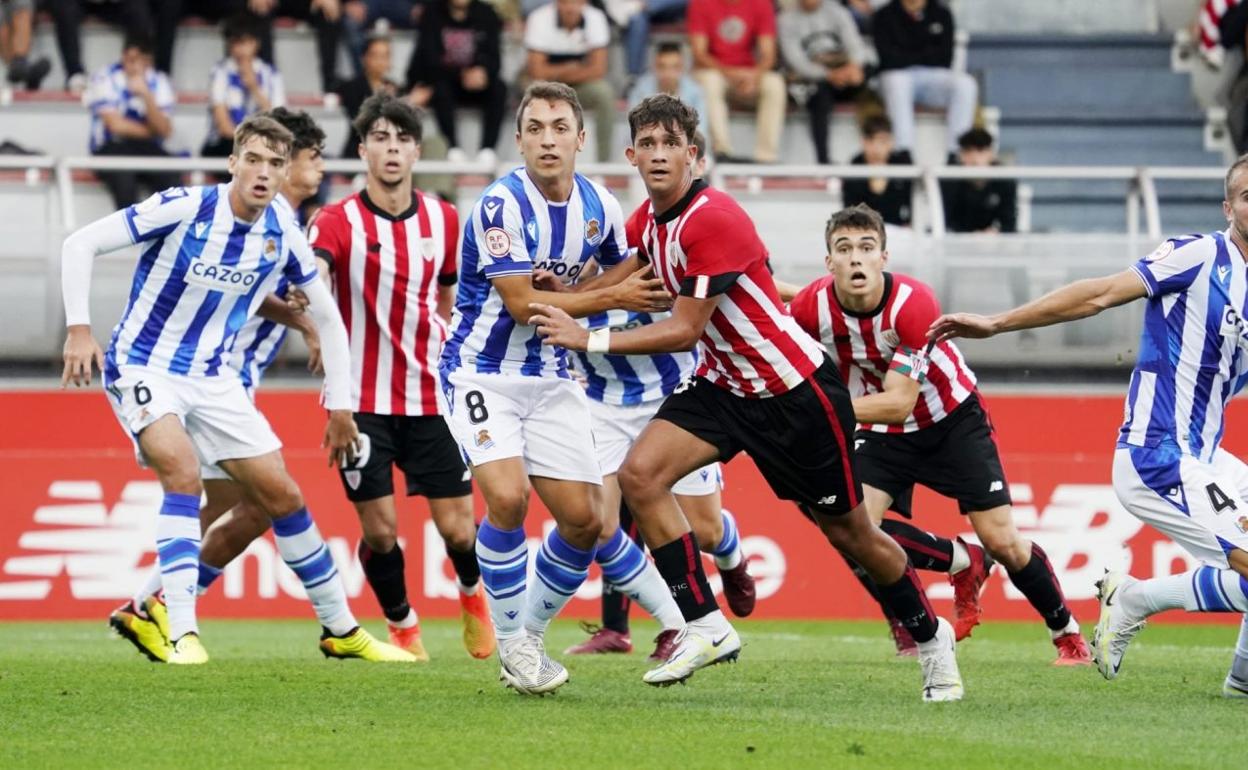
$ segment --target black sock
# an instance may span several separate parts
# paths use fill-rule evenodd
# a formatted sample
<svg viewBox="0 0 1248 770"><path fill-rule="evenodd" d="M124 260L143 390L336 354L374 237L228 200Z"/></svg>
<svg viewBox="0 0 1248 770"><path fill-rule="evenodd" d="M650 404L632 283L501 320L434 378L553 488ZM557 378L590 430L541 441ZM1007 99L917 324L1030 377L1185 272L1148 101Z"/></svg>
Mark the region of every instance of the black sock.
<svg viewBox="0 0 1248 770"><path fill-rule="evenodd" d="M1033 542L1031 559L1020 571L1008 573L1012 582L1024 595L1045 621L1047 627L1052 630L1061 630L1070 623L1071 614L1065 603L1064 594L1045 553L1038 544Z"/></svg>
<svg viewBox="0 0 1248 770"><path fill-rule="evenodd" d="M937 629L937 618L924 591L913 566L908 564L902 577L892 585L880 586L879 590L884 604L906 629L917 643L921 643L931 640L935 636Z"/></svg>
<svg viewBox="0 0 1248 770"><path fill-rule="evenodd" d="M902 547L906 552L912 565L917 569L948 573L951 569L953 554L953 542L900 520L885 518L879 527Z"/></svg>
<svg viewBox="0 0 1248 770"><path fill-rule="evenodd" d="M627 635L629 631L629 615L631 601L627 594L617 591L613 585L604 580L602 598L602 627ZM645 545L638 528L627 506L621 501L619 516L619 527L644 550Z"/></svg>
<svg viewBox="0 0 1248 770"><path fill-rule="evenodd" d="M407 617L411 609L407 597L404 575L404 559L402 551L397 542L391 551L383 554L374 551L361 539L358 550L359 557L367 579L386 618L392 622L399 622Z"/></svg>
<svg viewBox="0 0 1248 770"><path fill-rule="evenodd" d="M685 620L691 622L718 610L719 606L711 591L703 568L701 555L695 536L690 531L673 541L653 549L652 552L656 566L667 584Z"/></svg>
<svg viewBox="0 0 1248 770"><path fill-rule="evenodd" d="M448 542L445 546L445 550L459 581L463 586L468 587L476 585L480 579L480 568L474 547L464 551L454 550Z"/></svg>
<svg viewBox="0 0 1248 770"><path fill-rule="evenodd" d="M838 551L862 586L879 605L884 617L891 622L895 620L889 609L879 588L863 568L851 558L838 550Z"/></svg>

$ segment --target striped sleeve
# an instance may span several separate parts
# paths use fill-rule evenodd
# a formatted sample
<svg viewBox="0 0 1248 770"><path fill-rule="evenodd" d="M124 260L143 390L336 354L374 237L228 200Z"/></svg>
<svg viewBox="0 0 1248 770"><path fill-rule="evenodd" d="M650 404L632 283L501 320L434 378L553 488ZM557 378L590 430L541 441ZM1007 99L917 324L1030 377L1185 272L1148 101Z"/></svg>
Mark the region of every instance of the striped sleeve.
<svg viewBox="0 0 1248 770"><path fill-rule="evenodd" d="M1149 297L1185 290L1191 285L1207 261L1214 257L1216 249L1212 238L1191 237L1168 239L1150 254L1134 263L1131 268L1143 281Z"/></svg>
<svg viewBox="0 0 1248 770"><path fill-rule="evenodd" d="M124 216L132 241L137 243L162 237L171 232L182 222L191 220L195 215L199 201L199 195L193 194L193 190L183 187L174 187L156 193L139 203L130 206L123 210Z"/></svg>
<svg viewBox="0 0 1248 770"><path fill-rule="evenodd" d="M532 274L533 266L524 237L519 205L506 195L492 195L486 194L479 200L473 211L474 238L482 271L489 279L503 276ZM502 192L496 188L494 192Z"/></svg>

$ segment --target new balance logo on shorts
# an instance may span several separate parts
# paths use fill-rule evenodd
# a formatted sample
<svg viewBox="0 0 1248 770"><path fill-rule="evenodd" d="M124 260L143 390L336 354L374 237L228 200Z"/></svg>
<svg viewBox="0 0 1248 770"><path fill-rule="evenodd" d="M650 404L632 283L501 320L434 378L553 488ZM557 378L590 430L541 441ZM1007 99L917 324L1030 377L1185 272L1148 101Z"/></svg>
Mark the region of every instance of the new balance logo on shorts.
<svg viewBox="0 0 1248 770"><path fill-rule="evenodd" d="M1004 490L1004 482L999 480L991 482L989 488L988 492L998 492Z"/></svg>
<svg viewBox="0 0 1248 770"><path fill-rule="evenodd" d="M837 497L836 495L830 495L822 498L817 501L817 504L822 505L832 505L836 503Z"/></svg>

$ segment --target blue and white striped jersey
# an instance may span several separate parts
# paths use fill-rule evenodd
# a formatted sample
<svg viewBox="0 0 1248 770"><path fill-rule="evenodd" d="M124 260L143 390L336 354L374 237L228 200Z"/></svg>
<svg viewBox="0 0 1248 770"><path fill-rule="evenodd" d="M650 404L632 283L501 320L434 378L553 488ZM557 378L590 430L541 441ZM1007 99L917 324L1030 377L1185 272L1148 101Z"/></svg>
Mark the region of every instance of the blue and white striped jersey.
<svg viewBox="0 0 1248 770"><path fill-rule="evenodd" d="M245 388L250 392L257 387L264 372L274 361L285 339L288 329L285 325L255 315L248 319L236 336L228 365L238 372ZM274 200L274 206L291 216L298 224L298 213L293 210L283 195L279 193ZM279 280L273 292L279 296L283 296L290 284L284 274Z"/></svg>
<svg viewBox="0 0 1248 770"><path fill-rule="evenodd" d="M283 277L298 287L317 279L312 251L289 210L271 204L253 223L242 222L235 219L229 201L230 184L183 188L171 188L123 211L132 241L143 246L123 316L114 329L105 357L105 383L117 379L120 365L138 365L187 376L213 376L236 372L226 364L238 332Z"/></svg>
<svg viewBox="0 0 1248 770"><path fill-rule="evenodd" d="M517 325L491 282L496 278L517 275L530 276L536 269L548 269L566 283L573 283L591 259L608 268L620 262L627 252L623 213L619 203L606 188L576 173L570 200L556 204L545 199L522 167L494 182L478 200L466 222L462 243L461 274L449 339L442 353L440 368L445 373L465 366L477 372L568 377L566 350L543 345L533 326Z"/></svg>
<svg viewBox="0 0 1248 770"><path fill-rule="evenodd" d="M586 392L589 398L606 404L631 406L666 398L686 379L692 375L696 367L697 353L691 351L680 353L630 356L580 352L576 353L575 368L585 376L587 383ZM583 322L591 330L607 327L615 332L647 325L667 318L671 313L658 313L650 314L616 309L588 317Z"/></svg>
<svg viewBox="0 0 1248 770"><path fill-rule="evenodd" d="M259 111L259 106L243 82L238 63L234 58L228 56L213 67L209 81L210 112L208 141L215 141L220 138L214 121L211 116L211 108L220 105L227 109L231 122L236 126L249 116ZM281 74L270 64L257 58L252 62L258 87L268 98L271 108L286 105L286 98Z"/></svg>
<svg viewBox="0 0 1248 770"><path fill-rule="evenodd" d="M1248 380L1248 328L1244 320L1248 288L1244 259L1226 231L1171 239L1131 267L1143 280L1148 294L1139 355L1132 376L1118 446L1155 447L1164 443L1175 445L1178 450L1208 463L1223 438L1225 406Z"/></svg>
<svg viewBox="0 0 1248 770"><path fill-rule="evenodd" d="M147 111L145 99L129 90L129 82L121 63L117 62L94 73L91 78L86 95L86 100L92 116L89 150L94 153L114 139L101 117L102 113L109 111L119 112L124 117L142 123L146 121ZM177 101L169 79L165 74L149 67L144 76L147 86L160 110L170 115Z"/></svg>

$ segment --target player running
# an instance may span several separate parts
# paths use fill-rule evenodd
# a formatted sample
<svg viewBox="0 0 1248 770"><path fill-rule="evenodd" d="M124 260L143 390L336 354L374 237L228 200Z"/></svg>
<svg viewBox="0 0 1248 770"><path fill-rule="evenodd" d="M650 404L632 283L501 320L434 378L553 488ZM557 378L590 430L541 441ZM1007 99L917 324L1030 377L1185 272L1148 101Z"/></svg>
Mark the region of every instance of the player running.
<svg viewBox="0 0 1248 770"><path fill-rule="evenodd" d="M628 114L632 141L626 155L639 170L650 197L629 219L629 232L676 300L670 318L626 331L587 331L556 306L541 305L534 319L547 344L602 353L649 355L700 348L698 374L668 398L634 444L620 470L621 489L686 620L673 656L643 676L650 685L666 685L686 680L698 669L738 657L741 639L719 609L703 570L696 540L670 492L675 482L695 469L747 451L779 498L793 500L818 523L831 543L860 563L880 586L886 603L918 642L924 678L923 700L959 700L963 692L950 624L935 615L903 550L870 521L854 471L850 436L854 420L848 392L825 353L793 321L778 298L767 264L767 253L747 215L729 196L692 177L694 149L689 143L697 125L697 112L672 96L650 96ZM586 287L599 290L616 276L609 274Z"/></svg>
<svg viewBox="0 0 1248 770"><path fill-rule="evenodd" d="M572 361L584 379L593 421L594 441L603 475L603 528L595 558L601 564L610 562L623 548L622 538L630 537L641 547L639 530L621 500L617 473L629 449L666 397L695 372L697 355L689 351L635 357L579 352ZM698 541L707 547L721 573L726 601L736 616L746 617L755 609L755 587L741 550L736 520L721 504L722 475L717 462L690 473L674 485L673 492ZM568 649L566 654L627 653L633 650L628 627L628 601L634 599L661 624L662 628L650 660L667 660L684 620L656 568L646 559L641 567L652 576L643 587L622 586L603 580L603 623L589 639ZM590 330L606 327L613 332L661 321L668 313L644 313L614 310L582 320ZM706 161L700 135L694 135L696 174L700 179L705 173Z"/></svg>
<svg viewBox="0 0 1248 770"><path fill-rule="evenodd" d="M988 414L976 386L976 378L954 343L946 341L928 348L926 331L940 313L937 301L929 286L908 276L885 271L888 259L884 221L869 207L861 205L834 213L824 228L829 274L801 290L789 305L794 318L805 331L822 342L849 388L859 426L855 435L856 469L863 484L866 508L872 519L902 547L915 567L949 573L956 593L955 637L959 640L969 636L980 615L979 595L992 559L1003 565L1013 583L1043 618L1057 652L1056 665L1088 665L1092 658L1042 547L1021 537L1012 519L1010 495ZM913 488L919 483L957 501L984 546L940 537L905 522L883 518L889 508L910 519ZM858 575L873 596L878 591L866 574ZM890 615L895 637L903 629Z"/></svg>
<svg viewBox="0 0 1248 770"><path fill-rule="evenodd" d="M198 572L198 590L201 595L220 574L226 563L269 528L271 522L263 510L242 495L242 488L216 465L203 465L200 470L206 499L198 514L203 535ZM275 295L265 299L256 315L246 320L236 337L227 364L237 372L251 401L263 374L279 353L288 328L299 329L312 355L311 365L319 362L319 339L309 314L292 312L278 297L284 294L290 283L284 275L278 280ZM317 191L322 179L324 133L305 112L293 112L280 107L264 113L289 130L293 137L289 170L274 200L274 205L295 211ZM160 565L157 561L140 591L110 616L110 626L151 658L167 658L169 628L166 609L160 597L162 582Z"/></svg>
<svg viewBox="0 0 1248 770"><path fill-rule="evenodd" d="M1117 571L1108 572L1098 584L1102 612L1091 644L1095 662L1105 679L1117 677L1127 646L1152 614L1173 608L1194 612L1248 612L1248 466L1220 446L1227 402L1248 382L1248 268L1248 156L1240 156L1226 173L1223 211L1230 226L1224 231L1169 239L1125 271L1109 276L1077 281L1022 306L991 317L962 313L943 315L932 324L929 335L938 342L958 336L977 338L1084 318L1137 299L1146 298L1140 351L1131 379L1111 474L1116 494L1128 510L1187 549L1203 566L1177 575L1139 580ZM1223 691L1227 697L1248 697L1248 621L1246 617Z"/></svg>
<svg viewBox="0 0 1248 770"><path fill-rule="evenodd" d="M248 397L238 373L226 363L236 334L283 277L307 293L311 318L321 336L326 375L324 402L331 412L324 439L332 462L351 456L358 436L349 407L349 363L346 334L327 288L318 282L313 254L289 210L272 202L287 174L293 135L273 119L257 115L239 125L229 166L233 181L228 184L166 190L76 231L64 243L62 279L68 329L62 383L90 384L93 364L99 367L115 414L138 448L142 462L155 471L165 491L156 529L171 647L167 663L204 664L209 658L199 639L195 611L200 534L200 464L219 464L272 520L279 552L302 582L324 629L320 648L328 656L411 661L411 654L376 641L357 624L330 554L281 459L279 440ZM133 244L143 244L128 304L104 354L91 335L89 319L90 276L94 257Z"/></svg>
<svg viewBox="0 0 1248 770"><path fill-rule="evenodd" d="M671 301L657 279L644 279L640 269L603 289L573 294L540 290L533 287L534 270L548 270L563 282L573 282L591 261L607 269L620 263L626 249L623 216L617 200L603 187L574 172L574 163L585 139L582 109L574 90L560 83L536 82L527 88L517 112L517 145L525 165L488 186L465 223L461 277L449 340L442 353L440 373L449 411L448 422L483 493L488 513L478 532L476 549L498 641L502 680L521 693L539 694L555 690L567 680L567 671L545 654L543 636L549 623L585 579L602 526L598 507L601 482L585 392L568 374L566 352L543 345L530 321L531 302L553 303L579 318L615 308L645 311L666 310ZM527 585L528 550L523 526L531 484L557 522L537 552L533 584ZM645 558L630 540L620 569ZM620 583L628 574L608 573L606 578Z"/></svg>

